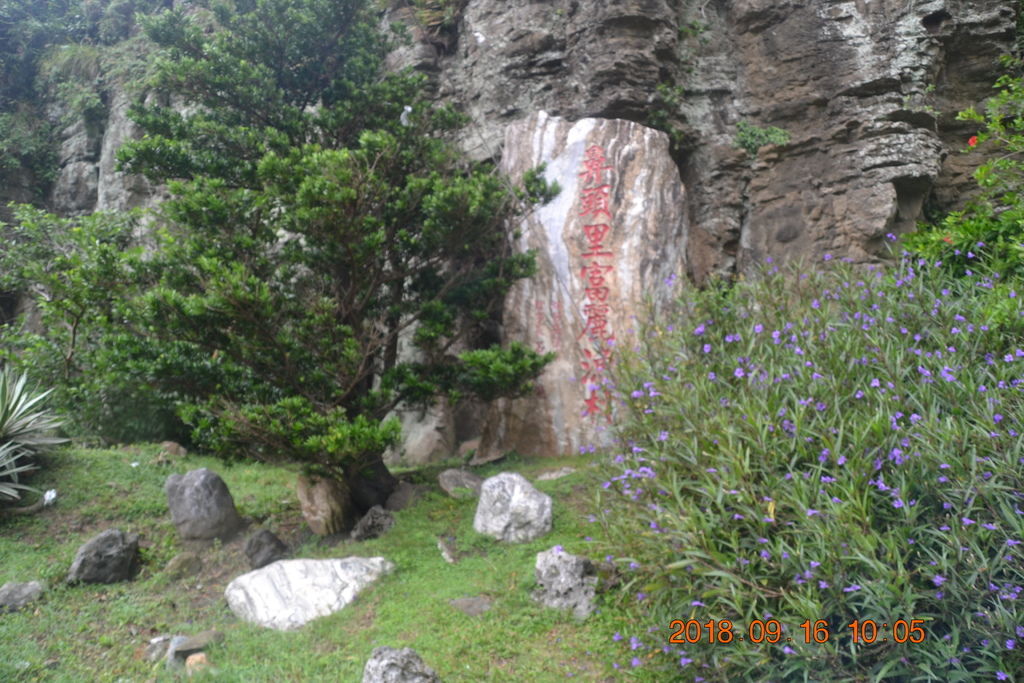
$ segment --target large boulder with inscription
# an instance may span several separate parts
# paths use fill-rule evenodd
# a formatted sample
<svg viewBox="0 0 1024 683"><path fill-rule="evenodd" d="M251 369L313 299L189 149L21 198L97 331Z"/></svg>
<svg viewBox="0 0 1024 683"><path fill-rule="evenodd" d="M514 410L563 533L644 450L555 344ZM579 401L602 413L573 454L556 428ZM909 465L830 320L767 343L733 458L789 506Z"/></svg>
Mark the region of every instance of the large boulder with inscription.
<svg viewBox="0 0 1024 683"><path fill-rule="evenodd" d="M617 345L629 343L637 318L645 317L644 296L651 296L656 306L673 298L673 283L686 275L685 253L688 234L684 188L664 133L629 121L587 118L572 122L540 112L508 127L500 169L512 179L544 163L546 180L559 183L562 191L551 201L536 208L521 221L515 246L518 251L537 250L537 275L516 282L506 297L503 320L506 341L522 341L537 351L558 353L539 378L534 392L525 398L495 400L490 409L474 464L491 461L512 450L528 456L566 455L586 446L609 443L610 392L604 387L606 365L614 362Z"/></svg>

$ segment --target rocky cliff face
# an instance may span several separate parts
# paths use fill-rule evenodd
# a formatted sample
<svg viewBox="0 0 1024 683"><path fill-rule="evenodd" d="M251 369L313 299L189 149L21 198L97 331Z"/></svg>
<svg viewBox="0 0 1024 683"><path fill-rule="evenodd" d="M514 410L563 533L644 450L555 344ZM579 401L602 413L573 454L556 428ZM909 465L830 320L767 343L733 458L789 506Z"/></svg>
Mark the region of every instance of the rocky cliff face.
<svg viewBox="0 0 1024 683"><path fill-rule="evenodd" d="M1012 46L1015 6L1004 0L651 0L547 2L470 0L461 24L457 48L438 60L439 96L460 100L476 122L464 145L478 156L495 155L502 127L539 109L573 120L584 117L624 118L643 123L650 122L659 84L683 88L680 103L667 112L683 143L675 155L687 188L686 208L692 228L688 248L689 276L699 283L710 274L739 271L764 258L819 257L827 251L863 261L876 260L885 233L911 231L928 201L948 210L968 188L975 160L952 152L963 149L971 130L955 120L956 111L981 101L990 90L998 58ZM733 145L737 122L784 128L792 135L788 145L762 150L754 160Z"/></svg>
<svg viewBox="0 0 1024 683"><path fill-rule="evenodd" d="M473 120L460 142L475 159L506 159L506 169L522 172L520 160L556 160L559 153L537 154L538 111L572 123L591 118L593 128L625 131L624 120L670 129L675 143L670 153L663 134L636 153L655 169L674 164L683 185L669 193L675 206L661 208L672 225L656 234L662 248L693 282L702 283L711 275L743 272L766 257L819 259L826 252L864 262L879 261L885 234L911 231L927 209L952 209L972 187L970 175L979 160L959 153L974 130L955 120L955 112L984 100L997 72L997 58L1013 47L1016 3L1006 0L483 0L468 0L456 24L442 36L416 26L413 8L400 2L381 19L412 24L415 41L391 54L390 67L412 66L431 75L437 98L456 102ZM53 194L53 207L68 213L153 203L153 188L113 171L113 152L133 132L117 96L102 131L67 129L60 178ZM535 404L517 409L521 415L535 414L545 436L530 448L538 455L556 454L585 438L582 431L561 441L554 438L559 424L548 399L537 395ZM550 343L551 327L529 323L538 311L509 299L505 320L506 338L522 337L532 345ZM739 122L789 131L790 141L749 154L733 144ZM524 442L506 429L514 412L487 421L488 448L496 452ZM565 205L564 216L542 220L552 235L570 234L577 226L579 204ZM563 174L548 177L575 189L580 169L565 163ZM645 256L617 261L618 273L641 273ZM453 430L451 415L435 418L436 431ZM535 294L538 302L556 301L562 295L554 290ZM548 243L550 249L577 249L561 238ZM637 191L660 196L663 189L640 184ZM456 437L431 435L433 442L457 443ZM542 271L538 281L554 281L554 271ZM561 257L553 252L547 267L555 268ZM561 303L583 309L584 299Z"/></svg>

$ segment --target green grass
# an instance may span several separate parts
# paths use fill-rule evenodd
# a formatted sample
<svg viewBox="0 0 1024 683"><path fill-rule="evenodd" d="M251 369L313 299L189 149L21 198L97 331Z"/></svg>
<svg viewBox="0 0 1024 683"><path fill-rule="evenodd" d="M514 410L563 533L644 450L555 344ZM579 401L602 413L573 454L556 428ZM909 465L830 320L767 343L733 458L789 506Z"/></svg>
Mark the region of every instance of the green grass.
<svg viewBox="0 0 1024 683"><path fill-rule="evenodd" d="M535 542L506 546L472 530L476 500L452 500L437 489L396 515L397 524L383 537L362 543L343 542L331 547L306 529L294 494L294 472L260 464L227 465L210 458L189 456L166 465L156 464L158 446L140 445L128 450L65 449L50 455L32 485L59 490L58 504L33 516L0 518L0 582L43 579L50 587L43 599L23 611L0 618L0 681L57 681L172 680L171 674L139 657L147 639L162 633L189 635L211 627L224 631L226 640L208 651L217 680L274 681L356 681L375 646L412 647L447 681L565 680L570 673L579 680L603 680L616 672L609 664L621 650L610 636L631 620L627 613L603 609L581 625L568 614L538 606L533 601L535 554L560 543L569 552L587 554L585 510L595 478L586 458L528 461L516 458L479 469L483 476L515 470L528 477L566 465L578 467L575 474L536 486L553 497L554 530ZM384 556L397 567L342 612L314 621L298 631L282 633L239 622L227 608L222 592L227 582L248 570L241 548L245 537L203 551L205 567L198 576L173 582L161 570L183 548L171 523L162 487L167 475L207 466L225 478L241 514L278 533L302 557ZM97 533L112 526L141 535L142 570L133 581L111 585L66 586L62 583L77 547ZM495 600L491 609L478 617L469 617L448 604L450 599L487 594ZM452 566L443 560L435 544L441 534L455 536L460 561ZM436 483L441 465L406 475L417 481Z"/></svg>

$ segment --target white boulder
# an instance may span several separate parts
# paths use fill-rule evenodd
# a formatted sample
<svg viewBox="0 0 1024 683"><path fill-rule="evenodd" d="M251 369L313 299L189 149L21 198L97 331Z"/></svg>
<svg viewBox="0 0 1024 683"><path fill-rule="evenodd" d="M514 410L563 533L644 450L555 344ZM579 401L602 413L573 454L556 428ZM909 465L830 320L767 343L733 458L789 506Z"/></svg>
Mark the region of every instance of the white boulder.
<svg viewBox="0 0 1024 683"><path fill-rule="evenodd" d="M394 570L394 564L382 557L367 558L351 557L339 559L303 559L281 560L236 578L225 588L225 597L233 613L243 620L277 630L293 630L318 617L325 616L340 610L353 601L358 593L381 577Z"/></svg>

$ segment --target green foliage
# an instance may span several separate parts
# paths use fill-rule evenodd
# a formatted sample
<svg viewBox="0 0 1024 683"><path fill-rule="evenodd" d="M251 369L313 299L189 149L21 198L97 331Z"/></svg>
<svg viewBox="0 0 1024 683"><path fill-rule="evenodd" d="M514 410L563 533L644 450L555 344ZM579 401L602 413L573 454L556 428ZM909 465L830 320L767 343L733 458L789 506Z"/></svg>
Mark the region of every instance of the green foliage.
<svg viewBox="0 0 1024 683"><path fill-rule="evenodd" d="M29 390L27 385L28 377L24 374L16 378L12 370L4 369L0 374L0 442L11 443L29 451L38 453L54 445L65 442L64 438L52 436L51 432L61 425L61 421L46 410L37 409L37 405L41 403L51 391L36 393Z"/></svg>
<svg viewBox="0 0 1024 683"><path fill-rule="evenodd" d="M533 383L525 379L537 376L546 364L555 359L555 353L550 353L539 356L518 342L513 342L507 350L496 348L463 352L459 357L462 365L458 383L472 393L480 396L486 400L491 400L502 395L521 396L533 389Z"/></svg>
<svg viewBox="0 0 1024 683"><path fill-rule="evenodd" d="M27 385L28 378L24 373L16 378L12 369L4 368L0 370L0 500L19 500L19 490L33 490L18 482L19 474L35 468L30 457L68 440L52 435L53 431L61 425L61 421L40 405L50 392L35 393Z"/></svg>
<svg viewBox="0 0 1024 683"><path fill-rule="evenodd" d="M138 214L98 214L65 220L27 206L16 207L14 225L0 225L0 236L6 247L0 254L0 290L22 292L32 300L38 320L33 323L23 320L0 328L0 349L6 362L31 370L32 374L54 390L53 402L68 419L68 430L74 434L98 434L113 442L145 438L179 438L183 436L168 395L157 392L152 380L153 369L186 352L174 344L154 345L135 324L129 306L149 277L139 248L132 245L138 222Z"/></svg>
<svg viewBox="0 0 1024 683"><path fill-rule="evenodd" d="M22 207L8 233L13 249L0 256L0 290L36 293L44 333L17 326L4 332L12 361L36 367L60 386L56 396L62 406L75 406L74 427L99 429L109 439L140 438L147 422L154 437L172 409L189 422L198 443L224 456L293 461L338 476L377 458L396 437L396 426L383 418L401 402L428 403L436 394L498 396L520 392L546 361L525 348L487 349L456 356L449 349L487 346L487 330L512 282L533 272L532 255L512 255L501 227L518 203L493 168L463 162L443 138L463 120L449 108L431 109L421 95L424 78L408 73L382 75L381 66L389 46L376 29L377 18L362 0L262 1L214 5L209 13L168 12L143 20L147 37L160 48L151 87L195 106L185 113L157 105L137 105L130 113L147 134L119 152L123 168L169 184L174 195L146 228L153 242L145 255L131 244L140 226L134 214L63 220ZM101 53L80 46L48 53L45 73L91 77ZM399 336L415 326L416 363L399 360Z"/></svg>
<svg viewBox="0 0 1024 683"><path fill-rule="evenodd" d="M983 283L957 279L924 261L906 259L890 272L833 264L823 269L797 264L756 273L753 281L681 293L677 312L646 326L636 344L620 344L621 360L612 369L622 408L618 425L624 448L607 466L599 505L606 546L624 575L619 604L632 604L634 623L661 627L653 647L641 627L632 632L643 644L630 653L663 681L697 672L709 681L802 680L828 670L828 681L895 680L976 680L1024 670L1020 640L1023 615L1016 596L1024 589L1024 523L1020 494L1024 487L1024 399L1017 385L1024 349L985 326ZM701 623L701 636L662 651L672 619ZM895 620L918 619L924 642L896 642L891 629ZM875 620L880 632L875 644L854 643L851 622ZM751 642L750 625L758 621L779 627L779 641ZM705 623L731 620L730 643L711 642ZM820 620L827 631L825 642L804 642ZM992 351L1006 343L1017 350L999 356Z"/></svg>
<svg viewBox="0 0 1024 683"><path fill-rule="evenodd" d="M30 460L29 452L12 442L0 442L0 505L20 500L21 491L35 491L35 489L19 482L19 475L37 468Z"/></svg>
<svg viewBox="0 0 1024 683"><path fill-rule="evenodd" d="M772 126L762 128L745 121L738 121L737 130L734 140L734 145L741 148L751 155L756 155L758 149L765 145L783 145L788 143L790 139L790 133L783 129Z"/></svg>
<svg viewBox="0 0 1024 683"><path fill-rule="evenodd" d="M56 176L57 154L54 142L56 132L51 124L38 112L34 106L26 103L18 103L8 112L0 113L0 177L12 179L11 184L21 169L29 169L32 173L32 188L37 198L42 200Z"/></svg>
<svg viewBox="0 0 1024 683"><path fill-rule="evenodd" d="M146 62L141 41L130 37L135 33L133 12L149 12L163 6L162 0L54 0L46 2L25 2L6 0L0 2L0 180L9 184L30 185L38 201L44 198L56 173L58 137L54 126L48 119L47 104L55 100L63 105L62 125L68 125L82 117L95 126L105 112L108 83L123 82L130 76L138 78L144 73Z"/></svg>
<svg viewBox="0 0 1024 683"><path fill-rule="evenodd" d="M549 183L544 176L546 162L526 171L523 177L523 189L520 193L520 197L534 204L546 204L556 197L561 191L560 184L556 181Z"/></svg>
<svg viewBox="0 0 1024 683"><path fill-rule="evenodd" d="M931 260L938 261L951 273L960 277L982 272L1006 278L1024 279L1024 203L1019 203L997 210L993 203L983 201L972 204L963 211L951 212L937 225L926 227L903 237L903 246Z"/></svg>
<svg viewBox="0 0 1024 683"><path fill-rule="evenodd" d="M101 72L101 48L92 45L71 43L52 47L42 56L39 63L39 78L43 90L49 92L67 106L62 122L65 126L82 117L90 126L98 124L106 114L106 108L102 97L100 80Z"/></svg>
<svg viewBox="0 0 1024 683"><path fill-rule="evenodd" d="M678 147L684 143L684 132L676 126L681 105L685 94L683 86L673 86L667 83L659 83L656 88L655 97L648 112L647 125L667 133L673 146Z"/></svg>
<svg viewBox="0 0 1024 683"><path fill-rule="evenodd" d="M412 0L412 4L416 9L416 18L420 25L429 32L436 35L455 29L458 21L465 7L467 0Z"/></svg>

